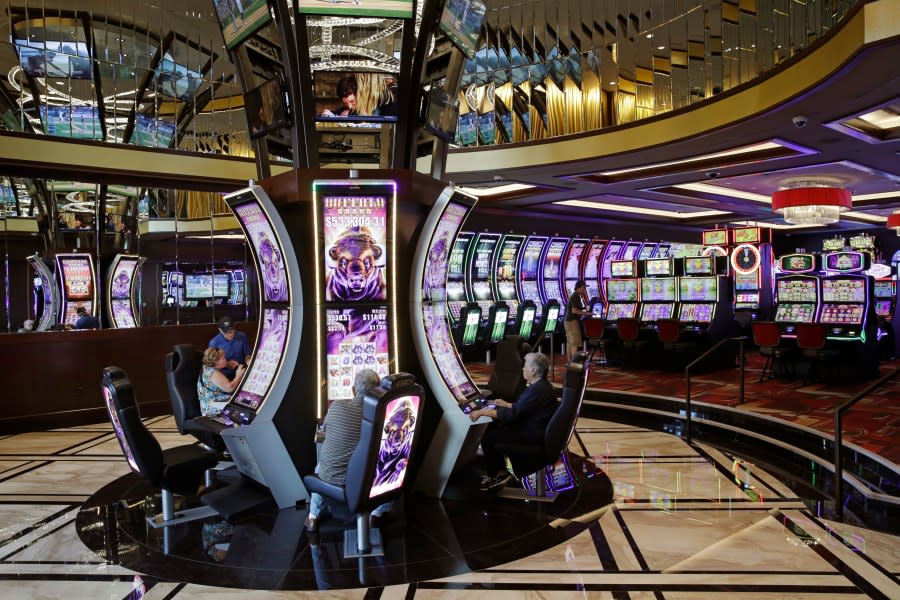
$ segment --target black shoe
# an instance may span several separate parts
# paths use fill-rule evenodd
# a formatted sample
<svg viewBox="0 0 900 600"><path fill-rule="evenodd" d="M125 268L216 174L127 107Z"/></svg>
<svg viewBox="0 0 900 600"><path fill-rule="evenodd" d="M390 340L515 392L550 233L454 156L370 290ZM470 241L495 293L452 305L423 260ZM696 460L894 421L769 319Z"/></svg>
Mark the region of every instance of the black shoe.
<svg viewBox="0 0 900 600"><path fill-rule="evenodd" d="M486 484L481 486L480 490L484 492L500 488L506 485L513 477L509 472L504 471L497 474Z"/></svg>

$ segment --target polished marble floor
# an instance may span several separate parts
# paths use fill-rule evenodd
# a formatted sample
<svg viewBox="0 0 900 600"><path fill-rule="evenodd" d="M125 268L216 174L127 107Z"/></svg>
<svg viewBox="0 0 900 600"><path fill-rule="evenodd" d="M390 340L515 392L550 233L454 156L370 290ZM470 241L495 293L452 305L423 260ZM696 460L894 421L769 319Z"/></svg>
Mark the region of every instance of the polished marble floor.
<svg viewBox="0 0 900 600"><path fill-rule="evenodd" d="M614 503L583 512L584 528L574 536L528 556L475 571L402 585L310 592L320 598L423 598L490 597L494 600L528 598L702 599L707 598L900 598L900 538L825 520L790 490L754 466L701 443L692 448L676 437L635 427L584 418L577 427L594 463L603 469L613 483ZM80 508L96 491L129 472L108 424L0 437L0 598L130 598L137 587L149 599L298 597L296 591L253 591L184 582L191 579L174 571L164 578L140 574L106 561L83 545L74 526ZM165 447L183 444L170 417L150 419L148 424Z"/></svg>

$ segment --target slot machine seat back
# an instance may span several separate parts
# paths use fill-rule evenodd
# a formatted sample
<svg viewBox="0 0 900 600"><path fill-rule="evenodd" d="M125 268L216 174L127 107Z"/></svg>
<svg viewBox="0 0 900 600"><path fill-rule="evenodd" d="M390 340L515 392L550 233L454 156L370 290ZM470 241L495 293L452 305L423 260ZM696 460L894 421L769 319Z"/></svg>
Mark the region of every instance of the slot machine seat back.
<svg viewBox="0 0 900 600"><path fill-rule="evenodd" d="M166 355L164 365L171 406L176 426L182 435L192 435L200 442L218 451L224 450L224 443L220 436L193 419L202 416L197 389L197 383L202 370L202 352L190 344L178 344L173 347L173 351Z"/></svg>
<svg viewBox="0 0 900 600"><path fill-rule="evenodd" d="M605 337L605 325L603 319L597 318L587 318L582 320L585 341L590 351L587 361L591 361L595 353L600 352L596 364L603 365L607 364L606 353L607 345L611 340Z"/></svg>
<svg viewBox="0 0 900 600"><path fill-rule="evenodd" d="M160 524L171 521L174 515L172 494L188 495L196 493L204 477L206 471L218 464L216 455L196 445L183 445L163 451L159 443L141 419L132 384L126 373L119 367L109 366L103 369L102 387L111 421L123 452L132 470L142 476L148 483L162 491L163 519L154 518Z"/></svg>
<svg viewBox="0 0 900 600"><path fill-rule="evenodd" d="M770 321L754 321L751 326L752 336L754 344L758 346L760 354L766 358L759 380L762 381L768 371L770 379L774 377L774 369L776 360L780 360L787 357L796 350L782 345L781 329L778 323Z"/></svg>
<svg viewBox="0 0 900 600"><path fill-rule="evenodd" d="M508 336L498 344L494 370L488 382L487 387L480 390L485 397L504 399L511 402L515 401L526 387L526 382L522 372L525 354L530 350L530 346L519 336Z"/></svg>
<svg viewBox="0 0 900 600"><path fill-rule="evenodd" d="M562 392L562 398L545 429L543 444L510 442L497 444L495 448L509 458L514 474L521 479L538 471L536 480L540 483L544 481L546 467L555 463L566 450L573 435L583 400L590 368L590 364L585 353L577 352L567 366Z"/></svg>
<svg viewBox="0 0 900 600"><path fill-rule="evenodd" d="M646 350L648 346L648 341L640 338L640 321L636 318L619 318L616 322L617 330L623 352L623 361L630 362L630 358L635 358L639 352Z"/></svg>
<svg viewBox="0 0 900 600"><path fill-rule="evenodd" d="M425 400L424 391L408 373L397 373L384 378L381 384L365 396L359 440L348 462L344 485L326 482L315 473L302 477L306 489L342 504L348 511L356 516L356 530L344 531L344 558L382 554L378 550L380 533L373 535L369 522L369 514L376 507L399 497L410 480L409 463L413 458L422 427L414 427L421 418ZM398 415L405 418L409 437L402 446L402 452L392 445L391 438ZM419 397L418 406L414 413L407 412L400 414L404 407L402 401L391 415L386 414L393 401L411 396ZM399 472L402 477L399 484L375 495L371 491L384 483L385 476L395 475Z"/></svg>
<svg viewBox="0 0 900 600"><path fill-rule="evenodd" d="M817 371L820 362L837 359L841 354L835 349L826 347L826 343L827 329L825 325L817 323L798 323L795 330L797 346L804 356L812 360L812 363L809 370L810 375L814 375Z"/></svg>

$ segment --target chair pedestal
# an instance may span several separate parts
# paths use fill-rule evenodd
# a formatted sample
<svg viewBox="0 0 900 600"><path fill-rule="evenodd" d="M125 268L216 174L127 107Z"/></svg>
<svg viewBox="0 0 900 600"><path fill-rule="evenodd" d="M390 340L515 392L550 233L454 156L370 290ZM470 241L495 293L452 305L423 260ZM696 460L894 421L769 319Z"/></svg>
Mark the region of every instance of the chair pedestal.
<svg viewBox="0 0 900 600"><path fill-rule="evenodd" d="M210 507L204 506L184 510L176 512L174 508L174 495L170 491L163 489L161 492L162 513L146 518L148 524L153 528L163 528L200 519L216 516L218 513Z"/></svg>
<svg viewBox="0 0 900 600"><path fill-rule="evenodd" d="M555 501L558 495L557 493L549 490L546 486L546 467L539 470L535 475L535 489L532 493L523 488L504 488L496 495L503 498L521 500L529 500L546 503L551 503Z"/></svg>
<svg viewBox="0 0 900 600"><path fill-rule="evenodd" d="M350 558L371 557L384 555L384 547L379 528L371 528L369 524L369 513L357 514L356 525L356 529L348 529L344 531L344 559Z"/></svg>

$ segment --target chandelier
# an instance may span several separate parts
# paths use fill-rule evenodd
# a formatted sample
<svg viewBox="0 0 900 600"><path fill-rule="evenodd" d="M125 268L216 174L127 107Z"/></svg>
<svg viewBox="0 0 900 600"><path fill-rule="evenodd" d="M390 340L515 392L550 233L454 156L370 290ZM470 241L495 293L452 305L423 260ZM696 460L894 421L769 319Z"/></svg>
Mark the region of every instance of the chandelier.
<svg viewBox="0 0 900 600"><path fill-rule="evenodd" d="M890 229L894 229L898 236L900 236L900 212L894 212L888 216L887 221L887 227Z"/></svg>
<svg viewBox="0 0 900 600"><path fill-rule="evenodd" d="M805 183L798 186L776 191L772 196L772 210L783 215L786 222L801 225L818 225L836 223L839 219L841 213L850 209L852 205L852 196L849 190L841 188Z"/></svg>

